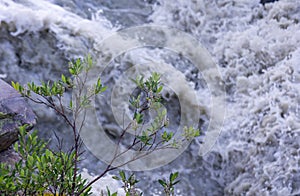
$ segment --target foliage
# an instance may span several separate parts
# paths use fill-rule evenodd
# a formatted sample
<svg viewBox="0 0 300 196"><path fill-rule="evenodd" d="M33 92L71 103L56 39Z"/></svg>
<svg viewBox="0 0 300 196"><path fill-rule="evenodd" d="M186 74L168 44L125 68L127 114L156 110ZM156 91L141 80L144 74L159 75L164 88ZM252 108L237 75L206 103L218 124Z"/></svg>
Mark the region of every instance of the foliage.
<svg viewBox="0 0 300 196"><path fill-rule="evenodd" d="M44 141L38 138L37 131L27 135L26 126L21 126L19 129L19 143L15 143L14 148L17 153L21 156L21 160L15 163L14 168L5 164L0 164L0 171L1 175L0 180L0 195L40 195L44 194L61 195L72 195L73 161L75 156L74 152L70 153L64 153L63 151L53 152L47 148L47 142ZM86 183L86 180L82 179L81 175L76 175L76 192L81 191ZM90 194L90 188L84 191L82 195L86 196Z"/></svg>
<svg viewBox="0 0 300 196"><path fill-rule="evenodd" d="M176 182L176 180L178 177L179 173L177 172L174 173L171 173L169 177L169 180L165 180L159 179L158 181L161 185L162 186L163 186L165 194L167 195L165 196L174 196L174 186L181 181L177 180Z"/></svg>
<svg viewBox="0 0 300 196"><path fill-rule="evenodd" d="M113 179L120 181L122 181L123 185L123 188L126 194L126 196L142 196L142 193L138 190L137 190L135 186L139 181L136 179L134 174L132 174L127 178L126 179L126 175L124 171L119 171L119 176L113 176Z"/></svg>
<svg viewBox="0 0 300 196"><path fill-rule="evenodd" d="M117 142L117 146L116 153L106 168L96 177L92 181L88 182L82 178L78 171L78 162L80 159L82 142L79 134L81 130L82 126L77 126L78 117L80 113L84 112L86 108L90 106L92 98L105 91L107 87L103 85L100 78L97 78L95 84L88 88L86 86L88 74L93 68L93 60L89 54L86 58L74 60L69 63L69 72L70 76L61 75L61 79L56 81L41 82L40 86L33 82L23 86L18 83L12 82L12 86L25 97L38 104L42 104L54 110L66 123L72 131L74 143L68 152L63 152L60 147L59 152L53 152L47 148L47 142L38 139L36 131L27 135L25 126L20 128L19 143L15 144L15 149L20 155L23 158L12 167L4 164L0 164L0 193L7 195L40 195L44 194L61 195L89 195L91 192L91 186L97 181L110 171L141 158L161 149L178 147L181 142L185 140L190 140L199 135L199 130L189 127L184 127L184 133L179 141L174 139L174 133L165 129L169 123L167 116L167 110L162 107L162 103L161 93L163 89L160 80L160 74L154 73L146 80L142 75L132 80L137 86L140 93L136 96L131 96L129 102L133 112L132 121L123 130ZM123 188L127 196L139 196L143 195L136 188L137 181L133 173L126 178L125 171L119 171L119 177L115 176L114 179L119 180L124 184ZM174 182L179 173L171 173L169 182L161 180L159 182L164 188L166 195L174 195L174 187L179 181ZM117 158L123 155L131 148L142 153L133 157L128 161L119 165L115 166L114 163ZM118 150L119 146L121 145L125 135L130 128L136 133L126 151L120 152ZM155 111L156 115L149 125L145 126L145 117L144 115L147 110ZM74 100L67 100L68 105L62 104L66 101L64 95L68 90L73 90ZM118 193L111 193L107 187L107 195L116 196Z"/></svg>

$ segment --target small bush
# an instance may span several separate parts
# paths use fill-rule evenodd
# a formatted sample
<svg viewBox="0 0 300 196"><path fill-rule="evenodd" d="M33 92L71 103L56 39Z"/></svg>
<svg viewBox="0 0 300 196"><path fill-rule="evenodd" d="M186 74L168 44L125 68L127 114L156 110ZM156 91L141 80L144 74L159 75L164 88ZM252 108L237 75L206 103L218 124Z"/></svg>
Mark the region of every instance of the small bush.
<svg viewBox="0 0 300 196"><path fill-rule="evenodd" d="M93 61L89 54L85 59L78 59L69 63L69 72L71 77L62 75L60 81L53 81L43 82L39 85L32 83L28 83L27 86L23 86L16 82L12 82L12 86L24 96L35 103L44 105L54 110L58 116L62 118L72 131L74 140L74 144L68 152L64 152L60 149L56 152L47 148L47 142L38 138L37 131L30 133L26 133L26 126L20 127L19 142L14 145L15 150L19 153L22 159L13 166L2 164L0 166L0 195L7 195L91 195L91 186L111 170L118 169L116 166L112 166L116 158L124 152L115 155L104 171L98 175L95 179L89 182L83 178L78 171L78 162L82 153L81 149L82 143L79 133L82 129L76 125L78 114L85 111L90 104L93 97L103 92L107 89L102 83L100 78L97 79L95 84L90 86L88 90L84 89L86 84L88 73L93 69ZM135 97L131 97L129 102L134 112L132 120L129 124L122 132L118 142L119 145L124 135L129 129L138 130L143 134L136 135L128 149L149 150L146 155L161 149L178 147L183 140L190 140L199 135L199 130L192 127L184 127L184 133L181 140L174 140L174 132L168 132L163 130L168 124L167 111L161 108L161 91L164 89L160 82L160 74L154 73L146 80L141 76L132 80L140 90L141 93ZM122 182L126 196L141 196L142 192L135 187L138 182L133 173L126 178L125 171L120 171L118 176L113 178ZM174 186L180 181L174 181L178 178L178 173L171 173L169 181L159 180L167 196L174 195ZM150 127L146 128L143 127L144 119L144 113L148 110L155 110L157 114ZM68 101L69 105L65 105L64 95L67 89L74 90L74 99ZM112 196L116 196L118 193L110 193L109 186L107 189L107 195ZM132 157L126 164L140 158L138 157ZM162 134L158 135L160 129ZM35 94L38 96L31 96Z"/></svg>

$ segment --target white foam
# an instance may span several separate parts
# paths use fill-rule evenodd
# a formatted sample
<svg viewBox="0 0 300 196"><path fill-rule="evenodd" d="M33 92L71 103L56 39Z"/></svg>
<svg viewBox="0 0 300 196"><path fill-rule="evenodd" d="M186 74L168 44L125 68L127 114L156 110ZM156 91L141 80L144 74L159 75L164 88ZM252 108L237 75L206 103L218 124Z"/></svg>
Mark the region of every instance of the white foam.
<svg viewBox="0 0 300 196"><path fill-rule="evenodd" d="M283 0L278 2L267 4L265 8L256 1L178 1L169 2L161 1L162 6L158 8L151 17L155 24L161 24L173 26L189 32L202 41L212 54L218 64L223 67L221 70L228 87L229 102L227 104L228 114L223 131L215 148L211 155L203 157L203 162L194 162L194 174L197 167L204 168L209 171L211 176L217 175L217 178L211 178L210 182L222 184L226 194L257 194L262 195L269 194L286 195L300 193L300 186L295 181L299 172L299 166L296 160L299 159L299 144L300 140L299 129L300 120L299 115L300 91L299 86L299 69L300 65L299 52L300 35L299 16L300 2L296 1ZM209 164L205 164L208 158L216 154L223 158L218 164L222 169L217 171ZM199 187L208 179L202 179L199 173ZM206 192L213 192L206 187Z"/></svg>

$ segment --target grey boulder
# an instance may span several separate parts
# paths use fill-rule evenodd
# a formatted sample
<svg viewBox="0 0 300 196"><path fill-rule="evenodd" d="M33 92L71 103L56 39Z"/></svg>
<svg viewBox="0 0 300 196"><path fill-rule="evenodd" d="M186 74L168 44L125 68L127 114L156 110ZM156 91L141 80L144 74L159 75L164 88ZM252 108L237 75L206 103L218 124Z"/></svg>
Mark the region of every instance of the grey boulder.
<svg viewBox="0 0 300 196"><path fill-rule="evenodd" d="M2 80L0 78L0 152L5 150L13 143L18 139L18 127L22 125L27 124L30 129L36 122L36 116L25 101L23 97L12 87Z"/></svg>

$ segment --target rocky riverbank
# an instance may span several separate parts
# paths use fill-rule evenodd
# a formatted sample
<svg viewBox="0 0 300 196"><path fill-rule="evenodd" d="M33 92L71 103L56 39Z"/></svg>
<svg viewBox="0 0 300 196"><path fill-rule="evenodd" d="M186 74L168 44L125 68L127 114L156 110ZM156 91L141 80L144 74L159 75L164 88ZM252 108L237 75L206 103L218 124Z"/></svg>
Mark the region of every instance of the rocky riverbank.
<svg viewBox="0 0 300 196"><path fill-rule="evenodd" d="M0 79L0 153L0 162L11 162L18 157L10 146L18 139L18 127L22 125L27 124L29 129L33 127L36 122L36 117L35 115L29 106L17 91L16 91L8 84Z"/></svg>

